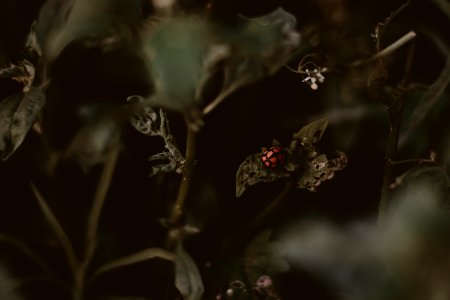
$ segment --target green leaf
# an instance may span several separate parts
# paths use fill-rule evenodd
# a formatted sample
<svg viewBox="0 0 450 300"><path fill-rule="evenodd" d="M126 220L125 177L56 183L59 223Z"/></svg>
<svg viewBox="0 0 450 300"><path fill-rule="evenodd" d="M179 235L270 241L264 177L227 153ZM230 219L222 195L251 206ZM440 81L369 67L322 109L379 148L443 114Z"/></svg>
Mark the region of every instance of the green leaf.
<svg viewBox="0 0 450 300"><path fill-rule="evenodd" d="M261 153L257 153L249 156L241 163L237 172L236 179L236 197L240 197L245 191L249 186L256 184L260 182L271 182L284 177L289 177L289 172L281 169L267 169L262 167L261 158Z"/></svg>
<svg viewBox="0 0 450 300"><path fill-rule="evenodd" d="M142 34L142 38L148 66L156 86L156 94L149 99L153 104L176 110L185 111L197 106L202 102L213 100L210 106L205 107L204 113L208 113L215 105L240 87L244 86L273 73L285 63L295 51L299 43L299 35L295 30L295 18L280 8L269 15L253 19L246 19L240 28L232 28L216 24L199 17L179 17L146 29ZM210 82L216 80L219 73L223 73L224 79L221 89L215 99L202 99L204 92Z"/></svg>
<svg viewBox="0 0 450 300"><path fill-rule="evenodd" d="M210 38L209 26L205 21L199 18L189 17L181 17L169 21L160 25L157 29L151 28L143 32L142 36L144 47L144 51L147 56L147 64L156 86L156 93L151 99L152 104L169 108L183 111L193 106L196 102L196 91L202 75L203 67L203 56L209 44L211 43Z"/></svg>
<svg viewBox="0 0 450 300"><path fill-rule="evenodd" d="M89 39L92 41L100 43L104 46L108 47L112 45L116 45L119 40L130 34L128 25L138 20L140 16L140 12L141 0L70 0L66 1L56 0L49 0L42 8L38 19L37 28L37 34L45 55L47 59L53 60L69 43L77 39Z"/></svg>
<svg viewBox="0 0 450 300"><path fill-rule="evenodd" d="M28 93L24 93L11 96L4 99L0 102L0 152L2 160L5 160L12 155L19 146L20 146L28 132L35 122L46 100L44 92L40 89L36 88L32 88Z"/></svg>
<svg viewBox="0 0 450 300"><path fill-rule="evenodd" d="M91 279L94 279L105 273L118 268L127 266L146 261L150 259L159 258L172 261L177 261L177 256L170 252L160 248L152 247L154 248L149 248L138 252L128 256L115 260L101 267L93 274Z"/></svg>
<svg viewBox="0 0 450 300"><path fill-rule="evenodd" d="M180 292L185 300L198 300L202 299L204 288L201 276L197 266L195 262L189 254L185 250L183 246L181 241L179 241L176 252L177 257L175 267L175 284L177 288Z"/></svg>
<svg viewBox="0 0 450 300"><path fill-rule="evenodd" d="M328 123L328 118L323 118L313 122L301 128L298 132L293 135L293 139L291 142L290 149L293 150L302 148L305 151L308 158L313 158L317 156L317 144L321 139L323 134L327 127Z"/></svg>

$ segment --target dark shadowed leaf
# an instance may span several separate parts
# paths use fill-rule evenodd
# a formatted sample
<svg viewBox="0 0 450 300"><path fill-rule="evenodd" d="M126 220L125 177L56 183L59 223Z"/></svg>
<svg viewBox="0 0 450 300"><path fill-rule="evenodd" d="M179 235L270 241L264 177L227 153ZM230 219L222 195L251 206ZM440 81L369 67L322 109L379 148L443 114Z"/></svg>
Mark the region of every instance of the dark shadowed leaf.
<svg viewBox="0 0 450 300"><path fill-rule="evenodd" d="M184 300L198 300L202 299L202 295L204 291L204 288L200 273L197 266L195 262L192 258L185 250L180 241L176 251L177 258L175 266L175 285L182 295Z"/></svg>
<svg viewBox="0 0 450 300"><path fill-rule="evenodd" d="M285 177L289 177L289 172L279 169L269 169L263 168L261 161L261 153L257 153L249 156L241 164L237 172L236 179L236 197L240 197L249 186L256 184L260 182L271 182L278 179Z"/></svg>
<svg viewBox="0 0 450 300"><path fill-rule="evenodd" d="M343 152L339 152L337 158L331 159L329 160L325 154L320 155L309 162L307 167L298 181L297 188L305 188L312 192L315 192L318 186L325 181L333 178L335 171L342 170L346 166L347 162L347 157Z"/></svg>
<svg viewBox="0 0 450 300"><path fill-rule="evenodd" d="M24 93L11 96L4 99L0 102L0 150L2 160L6 160L22 143L29 130L35 122L46 100L45 95L41 89L36 88L32 88L28 93Z"/></svg>

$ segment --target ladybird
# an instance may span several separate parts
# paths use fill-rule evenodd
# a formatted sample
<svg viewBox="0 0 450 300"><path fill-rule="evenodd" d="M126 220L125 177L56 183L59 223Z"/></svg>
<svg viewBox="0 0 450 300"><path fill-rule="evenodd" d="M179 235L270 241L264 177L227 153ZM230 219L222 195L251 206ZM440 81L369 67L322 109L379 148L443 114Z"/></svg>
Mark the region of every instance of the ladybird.
<svg viewBox="0 0 450 300"><path fill-rule="evenodd" d="M274 169L284 164L286 156L284 150L280 147L274 146L267 149L263 148L263 152L261 156L262 165L267 168Z"/></svg>

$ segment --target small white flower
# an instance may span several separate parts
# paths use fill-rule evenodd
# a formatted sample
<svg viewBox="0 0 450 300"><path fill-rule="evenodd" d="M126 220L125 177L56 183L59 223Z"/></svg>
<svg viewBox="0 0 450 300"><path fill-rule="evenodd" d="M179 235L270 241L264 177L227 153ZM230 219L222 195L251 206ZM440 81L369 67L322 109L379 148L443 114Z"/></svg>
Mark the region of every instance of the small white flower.
<svg viewBox="0 0 450 300"><path fill-rule="evenodd" d="M309 84L311 89L316 90L318 89L318 83L323 83L325 79L325 78L322 74L322 72L326 71L326 68L320 69L322 68L315 68L315 69L311 71L307 69L305 71L307 75L307 77L303 79L302 83L303 82Z"/></svg>

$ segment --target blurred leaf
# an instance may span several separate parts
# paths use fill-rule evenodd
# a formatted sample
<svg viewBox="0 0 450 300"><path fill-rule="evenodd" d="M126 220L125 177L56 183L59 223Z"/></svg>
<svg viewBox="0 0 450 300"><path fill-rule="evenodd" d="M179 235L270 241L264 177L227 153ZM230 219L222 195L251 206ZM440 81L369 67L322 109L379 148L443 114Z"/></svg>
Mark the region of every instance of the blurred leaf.
<svg viewBox="0 0 450 300"><path fill-rule="evenodd" d="M286 62L296 49L299 43L299 35L295 30L295 18L280 8L269 15L253 19L246 19L241 27L237 29L211 23L199 17L179 17L165 22L155 27L150 27L142 33L142 37L149 68L155 82L157 93L150 98L151 103L160 106L185 112L190 109L194 108L202 102L202 97L209 82L216 80L215 76L219 73L225 74L222 89L209 107L205 108L204 113L208 113L210 109L238 88L251 83L265 76L272 74Z"/></svg>
<svg viewBox="0 0 450 300"><path fill-rule="evenodd" d="M37 36L37 21L34 21L31 26L30 31L27 37L26 46L27 49L33 51L40 57L42 54L42 49Z"/></svg>
<svg viewBox="0 0 450 300"><path fill-rule="evenodd" d="M2 160L6 160L20 146L28 132L35 122L46 100L45 95L41 89L36 88L32 88L29 92L10 96L4 99L0 103L0 149Z"/></svg>
<svg viewBox="0 0 450 300"><path fill-rule="evenodd" d="M327 127L328 123L328 118L324 118L313 122L303 127L296 133L293 136L290 147L292 150L301 148L305 151L308 158L314 158L317 154L317 144L320 140Z"/></svg>
<svg viewBox="0 0 450 300"><path fill-rule="evenodd" d="M113 114L111 115L103 116L103 118L85 126L75 136L67 150L66 155L76 160L85 171L91 167L104 161L106 158L108 151L119 142L123 123L119 116Z"/></svg>
<svg viewBox="0 0 450 300"><path fill-rule="evenodd" d="M324 153L320 155L309 162L307 168L303 171L302 175L298 181L297 188L305 188L312 192L315 192L318 186L324 182L334 177L334 172L342 169L346 166L347 162L347 158L345 154L339 151L339 157L329 160Z"/></svg>
<svg viewBox="0 0 450 300"><path fill-rule="evenodd" d="M127 36L130 32L126 29L128 24L135 22L139 19L140 14L139 10L142 3L142 0L131 0L127 1L119 0L49 0L42 8L38 19L37 28L37 33L40 43L43 48L46 58L52 60L71 42L77 39L89 39L101 44L106 47L117 44L120 39Z"/></svg>
<svg viewBox="0 0 450 300"><path fill-rule="evenodd" d="M197 266L195 262L192 258L184 249L180 240L176 252L177 257L175 267L175 285L182 295L184 300L198 300L202 299L202 295L204 291L204 288L201 276Z"/></svg>
<svg viewBox="0 0 450 300"><path fill-rule="evenodd" d="M261 153L257 153L249 156L241 164L237 172L236 179L236 197L240 197L249 186L256 184L260 182L271 182L278 179L285 177L289 177L289 172L279 169L267 169L262 167L261 158Z"/></svg>
<svg viewBox="0 0 450 300"><path fill-rule="evenodd" d="M288 271L290 267L286 260L278 253L278 244L270 240L271 236L271 230L265 230L254 239L251 242L244 252L244 266L249 282L254 283L263 275L273 275Z"/></svg>
<svg viewBox="0 0 450 300"><path fill-rule="evenodd" d="M300 36L295 30L296 20L294 16L280 8L269 14L256 18L251 19L243 18L243 24L239 30L234 31L229 28L218 28L220 38L222 38L219 59L215 59L219 62L223 61L223 66L224 80L222 90L219 94L203 111L205 114L210 112L225 98L237 89L241 87L252 83L262 78L273 74L290 59L297 49L300 43ZM204 77L213 77L212 73ZM211 67L206 70L215 70Z"/></svg>
<svg viewBox="0 0 450 300"><path fill-rule="evenodd" d="M127 266L138 263L143 262L150 259L159 258L172 261L176 261L177 257L172 253L163 249L159 248L149 248L133 254L113 261L99 268L92 276L93 280L102 274L118 268Z"/></svg>
<svg viewBox="0 0 450 300"><path fill-rule="evenodd" d="M143 32L142 37L148 65L150 73L153 77L156 88L156 94L150 99L152 104L169 108L183 111L194 105L196 90L202 75L203 63L202 59L205 52L211 41L208 23L199 18L189 17L180 17L169 21L161 25L155 30L151 28Z"/></svg>

